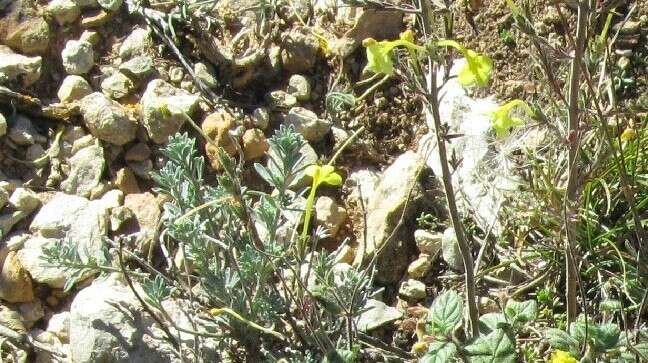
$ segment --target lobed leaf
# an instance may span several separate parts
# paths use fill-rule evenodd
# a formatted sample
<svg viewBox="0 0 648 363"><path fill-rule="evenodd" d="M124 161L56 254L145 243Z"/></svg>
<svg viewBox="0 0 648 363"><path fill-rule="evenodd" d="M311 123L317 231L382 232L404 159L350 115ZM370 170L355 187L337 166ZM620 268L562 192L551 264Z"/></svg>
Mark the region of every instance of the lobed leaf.
<svg viewBox="0 0 648 363"><path fill-rule="evenodd" d="M512 324L519 323L525 323L533 321L537 318L538 311L537 310L537 303L535 300L531 300L520 302L510 299L507 303L505 309L505 314Z"/></svg>
<svg viewBox="0 0 648 363"><path fill-rule="evenodd" d="M428 314L428 325L429 329L433 335L441 335L448 336L461 321L462 320L463 302L460 296L455 291L446 291L438 296L433 303Z"/></svg>
<svg viewBox="0 0 648 363"><path fill-rule="evenodd" d="M467 353L469 362L474 363L512 363L516 361L515 356L515 346L514 342L505 331L501 329L497 329L487 335L479 337L474 343L469 345L465 348Z"/></svg>
<svg viewBox="0 0 648 363"><path fill-rule="evenodd" d="M559 329L551 328L546 330L545 334L545 338L548 342L551 347L558 349L568 351L578 351L579 342L573 337L568 333Z"/></svg>
<svg viewBox="0 0 648 363"><path fill-rule="evenodd" d="M427 352L420 361L420 363L443 363L454 362L457 355L457 349L456 345L452 342L440 341L436 341L429 344L428 352Z"/></svg>
<svg viewBox="0 0 648 363"><path fill-rule="evenodd" d="M497 329L503 328L508 325L505 315L500 313L488 313L481 316L479 320L480 320L479 329L481 334L488 334L493 331Z"/></svg>

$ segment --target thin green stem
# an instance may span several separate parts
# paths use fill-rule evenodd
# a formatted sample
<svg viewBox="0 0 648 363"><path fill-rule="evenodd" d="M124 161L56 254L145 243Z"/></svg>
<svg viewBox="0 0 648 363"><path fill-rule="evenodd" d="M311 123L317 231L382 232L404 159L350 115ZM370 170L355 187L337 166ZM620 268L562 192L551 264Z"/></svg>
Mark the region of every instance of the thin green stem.
<svg viewBox="0 0 648 363"><path fill-rule="evenodd" d="M212 315L217 316L224 313L234 318L244 324L254 329L264 333L272 336L282 341L287 341L286 337L279 333L271 329L266 328L257 324L254 322L246 319L239 314L233 310L229 308L216 308L211 310Z"/></svg>

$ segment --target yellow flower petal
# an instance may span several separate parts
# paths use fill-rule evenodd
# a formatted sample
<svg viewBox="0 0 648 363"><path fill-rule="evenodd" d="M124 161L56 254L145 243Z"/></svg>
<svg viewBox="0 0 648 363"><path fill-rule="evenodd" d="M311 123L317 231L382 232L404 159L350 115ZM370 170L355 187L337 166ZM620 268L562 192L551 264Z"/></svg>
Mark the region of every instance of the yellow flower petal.
<svg viewBox="0 0 648 363"><path fill-rule="evenodd" d="M216 308L214 308L210 310L210 314L212 314L214 316L218 316L223 314L224 313L224 309Z"/></svg>
<svg viewBox="0 0 648 363"><path fill-rule="evenodd" d="M466 48L455 41L451 40L441 40L437 42L437 46L445 46L454 48L460 52L464 56L466 63L459 72L458 79L461 85L465 87L468 87L476 85L482 87L487 85L491 75L493 66L492 60L488 57Z"/></svg>
<svg viewBox="0 0 648 363"><path fill-rule="evenodd" d="M413 30L407 30L401 33L399 38L402 40L404 40L410 42L414 44L415 43L414 34L412 31Z"/></svg>
<svg viewBox="0 0 648 363"><path fill-rule="evenodd" d="M578 360L575 358L569 353L564 351L558 350L557 350L552 353L549 363L578 363Z"/></svg>
<svg viewBox="0 0 648 363"><path fill-rule="evenodd" d="M391 50L396 47L401 46L406 47L410 52L423 51L423 47L414 44L413 39L413 34L407 32L407 31L401 34L401 38L393 41L382 41L378 42L372 38L365 39L362 43L366 50L367 64L365 69L373 73L378 74L393 75L394 69Z"/></svg>
<svg viewBox="0 0 648 363"><path fill-rule="evenodd" d="M632 140L636 137L636 130L630 127L629 127L625 129L621 135L620 138L622 142L626 142Z"/></svg>
<svg viewBox="0 0 648 363"><path fill-rule="evenodd" d="M330 173L323 178L322 182L329 185L334 186L338 186L342 184L342 178L339 174L335 173Z"/></svg>
<svg viewBox="0 0 648 363"><path fill-rule="evenodd" d="M312 187L316 189L321 183L328 184L334 186L338 186L342 184L342 179L340 175L335 172L335 168L330 165L325 165L321 166L317 165L311 165L306 169L305 173L313 178Z"/></svg>
<svg viewBox="0 0 648 363"><path fill-rule="evenodd" d="M323 165L321 168L321 173L323 177L325 177L331 173L335 172L334 171L334 167L331 165Z"/></svg>
<svg viewBox="0 0 648 363"><path fill-rule="evenodd" d="M309 165L305 170L305 174L314 178L315 178L316 174L318 175L320 171L320 166L315 164L311 164L313 165Z"/></svg>
<svg viewBox="0 0 648 363"><path fill-rule="evenodd" d="M513 100L499 107L491 113L492 124L493 128L496 132L497 137L502 137L507 135L511 128L521 126L525 123L521 118L512 116L511 113L515 107L520 107L531 117L533 116L533 112L529 106L522 100Z"/></svg>

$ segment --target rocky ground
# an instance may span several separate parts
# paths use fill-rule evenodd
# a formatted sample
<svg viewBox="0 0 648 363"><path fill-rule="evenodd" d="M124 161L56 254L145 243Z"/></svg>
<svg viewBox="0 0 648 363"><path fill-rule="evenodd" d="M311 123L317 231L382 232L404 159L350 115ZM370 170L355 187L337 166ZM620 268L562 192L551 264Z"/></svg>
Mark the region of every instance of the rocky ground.
<svg viewBox="0 0 648 363"><path fill-rule="evenodd" d="M359 80L365 60L361 41L366 38L392 39L412 24L408 12L335 5L337 1L278 1L276 24L260 32L250 30L263 21L254 1L221 1L174 28L150 21L176 5L170 2L150 2L148 21L131 0L0 0L0 301L0 337L13 334L30 343L27 350L0 351L0 359L19 362L167 361L169 348L153 337L160 334L118 272L95 280L95 273L73 275L70 271L43 263L45 251L69 240L85 259L95 256L117 236L131 236L132 248L153 261L152 247L160 236L164 198L155 192L151 174L166 164L160 150L177 131L207 135L230 154L243 157L250 188L263 188L250 165L266 162L270 148L267 140L280 125L292 125L308 142L301 150L304 165L327 161L357 128L366 127L336 164L346 180L343 189L325 188L315 204L317 224L327 227L331 235L324 247L329 250L343 249L339 263L354 264L390 240L377 265L375 284L386 288L383 301L370 300L371 309L358 320L358 328L409 351L414 339L416 307L426 305L442 286L457 285L463 268L451 229L446 229L435 174L439 174L439 165L427 152L432 138L419 101L405 97L402 83L388 83L352 111L332 115L326 104L326 93ZM493 98L476 98L451 81L441 108L451 127L467 137L451 145L465 159L457 170L467 205L476 213L476 223L487 229L510 190L485 191L492 182L483 168L505 170L487 139L489 121L482 111L494 105ZM514 96L532 97L539 86L523 70L526 45L501 42L507 21L492 22L506 7L492 4L476 21L475 34L467 15L459 20L459 34L468 46L493 55L500 75L486 92L504 99ZM617 54L620 67L632 57L633 41L647 26L644 18L626 32L629 44ZM208 180L213 180L221 169L214 146L199 142L209 164ZM177 315L178 325L189 324L180 312L183 301L170 301L167 310ZM557 23L550 13L541 20L550 28ZM433 215L435 223L424 224L418 216ZM646 80L639 78L635 90L644 90ZM66 284L72 278L78 283L68 291ZM469 110L459 117L454 111L459 107ZM484 307L493 302L484 297Z"/></svg>

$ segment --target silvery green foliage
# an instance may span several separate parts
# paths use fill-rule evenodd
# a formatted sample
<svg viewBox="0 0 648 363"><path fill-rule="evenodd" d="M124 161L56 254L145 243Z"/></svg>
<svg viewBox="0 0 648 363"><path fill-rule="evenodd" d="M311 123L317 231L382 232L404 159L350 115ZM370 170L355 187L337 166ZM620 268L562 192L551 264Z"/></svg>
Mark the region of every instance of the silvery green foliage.
<svg viewBox="0 0 648 363"><path fill-rule="evenodd" d="M111 264L111 257L106 249L104 248L101 255L94 256L86 250L82 255L77 246L68 239L60 239L48 247L43 247L43 253L41 257L44 263L48 265L61 268L72 272L70 276L67 280L63 288L64 292L68 292L72 290L77 282L81 281L90 275L99 271L104 272L117 270Z"/></svg>
<svg viewBox="0 0 648 363"><path fill-rule="evenodd" d="M204 296L211 304L230 307L237 311L248 311L250 320L263 319L276 314L281 305L281 299L270 285L263 284L270 276L271 268L259 250L252 247L254 237L248 227L253 217L250 213L253 201L253 194L242 185L234 160L220 149L218 153L225 172L217 178L217 186L210 186L204 179L204 158L197 155L195 140L184 134L173 136L162 152L169 160L154 178L158 185L157 192L170 196L172 200L164 205L163 221L166 234L177 242L183 244L186 258L196 271L202 285ZM275 252L274 246L268 244L264 249L269 253Z"/></svg>
<svg viewBox="0 0 648 363"><path fill-rule="evenodd" d="M292 319L307 320L316 319L316 325L306 325L307 346L285 346L283 352L309 352L322 358L331 352L322 350L320 342L328 339L337 350L350 347L348 331L353 331L353 320L365 304L370 278L352 269L333 275L332 270L334 258L325 254L314 255L308 275L297 274L307 261L298 260L295 253L296 238L278 239L278 230L287 220L288 209L299 195L288 188L303 175L303 158L300 151L306 140L291 127L281 126L269 140L271 151L268 166L254 164L255 171L272 188L270 193L250 189L245 186L237 162L222 150L217 153L224 170L213 183L205 180L204 159L197 154L195 141L185 134L173 136L162 151L168 161L154 178L158 185L157 192L169 196L170 201L165 204L163 218L164 234L173 245L184 247L185 256L200 284L200 298L208 302L208 306L229 307L249 321L285 333L286 322ZM289 353L278 354L277 342L227 316L220 316L216 319L225 325L221 347L224 353L241 345L255 346L254 352L247 348L245 354L263 355L267 358L292 357ZM159 279L148 282L150 304L160 303L172 290L163 286L166 281ZM307 298L308 310L300 311L304 307L294 304L299 286L312 290L305 295L315 297L315 302ZM319 231L310 238L314 244L325 234ZM310 286L307 281L315 281Z"/></svg>
<svg viewBox="0 0 648 363"><path fill-rule="evenodd" d="M166 299L171 295L172 289L168 286L164 280L161 275L156 275L153 279L145 278L142 283L142 288L145 293L145 301L150 305L160 310L162 306L162 302Z"/></svg>
<svg viewBox="0 0 648 363"><path fill-rule="evenodd" d="M304 174L300 150L306 141L292 128L282 126L269 141L273 155L267 168L257 163L254 167L258 174L274 190L270 193L248 189L241 178L240 165L222 150L218 151L219 160L224 170L214 181L205 180L205 159L198 154L196 141L186 134L176 134L162 151L168 162L152 177L157 184L156 192L167 197L162 218L163 231L160 243L166 256L167 265L150 275L132 268L145 266L146 262L135 252L130 253L133 258L111 259L107 250L103 256L84 257L71 243L61 242L45 250L45 262L74 272L65 289L71 289L78 280L97 272L121 272L123 268L129 270L128 276L142 287L138 292L147 306L160 312L165 311L163 301L171 298L190 299L203 305L199 310L209 310L214 307L229 308L248 322L226 315L218 315L208 321L194 316L196 312L184 311L193 320L196 337L189 350L200 356L205 351L202 338L208 333L219 337L208 352L219 355L220 360L250 361L288 359L292 361L335 361L354 362L358 352L354 322L365 306L371 279L369 271L359 272L351 268L336 271L334 255L312 252L309 260L300 259L295 252L297 233L287 240L277 238L278 228L284 224L299 193L292 192L288 188ZM279 341L256 329L251 329L249 322L272 329L281 335L290 336L300 324L301 341ZM325 230L318 228L309 239L313 246L327 234ZM180 267L172 254L181 253L185 257ZM187 291L187 279L193 279L191 295ZM121 241L113 244L121 249L129 247Z"/></svg>

